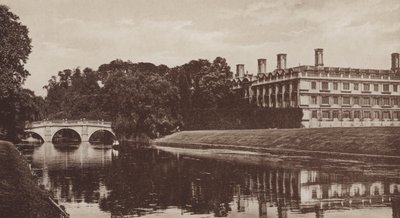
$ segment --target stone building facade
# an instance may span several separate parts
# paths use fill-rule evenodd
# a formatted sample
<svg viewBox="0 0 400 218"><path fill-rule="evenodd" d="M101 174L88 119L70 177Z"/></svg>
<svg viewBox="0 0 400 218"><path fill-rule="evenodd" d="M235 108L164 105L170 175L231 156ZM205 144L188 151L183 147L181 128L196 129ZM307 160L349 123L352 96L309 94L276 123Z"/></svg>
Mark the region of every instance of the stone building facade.
<svg viewBox="0 0 400 218"><path fill-rule="evenodd" d="M400 126L400 53L394 53L390 56L392 65L390 70L363 69L332 67L325 67L323 61L323 49L317 48L315 52L315 62L314 66L306 65L289 68L286 67L286 54L277 54L277 68L271 72L267 72L267 59L258 59L258 72L255 76L246 72L243 64L238 64L236 74L232 80L234 89L245 98L261 107L271 107L278 108L297 107L302 108L303 113L302 124L305 128L326 127L376 126Z"/></svg>

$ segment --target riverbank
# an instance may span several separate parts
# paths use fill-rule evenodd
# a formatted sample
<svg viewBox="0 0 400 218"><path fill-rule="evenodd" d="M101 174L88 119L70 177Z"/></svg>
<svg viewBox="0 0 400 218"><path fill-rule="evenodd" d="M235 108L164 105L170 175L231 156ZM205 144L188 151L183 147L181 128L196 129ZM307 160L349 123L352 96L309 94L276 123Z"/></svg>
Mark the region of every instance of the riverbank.
<svg viewBox="0 0 400 218"><path fill-rule="evenodd" d="M269 152L282 154L301 153L315 155L321 155L356 156L360 155L374 157L385 156L395 158L400 158L400 127L360 127L358 128L333 128L299 129L266 129L244 130L183 131L158 139L153 142L156 145L176 147L194 148L231 149L249 151Z"/></svg>
<svg viewBox="0 0 400 218"><path fill-rule="evenodd" d="M26 162L20 155L13 144L5 141L0 141L0 213L2 217L60 217L60 213L59 208L55 207L54 202L52 202L47 192L39 188L35 182L34 178L30 171Z"/></svg>

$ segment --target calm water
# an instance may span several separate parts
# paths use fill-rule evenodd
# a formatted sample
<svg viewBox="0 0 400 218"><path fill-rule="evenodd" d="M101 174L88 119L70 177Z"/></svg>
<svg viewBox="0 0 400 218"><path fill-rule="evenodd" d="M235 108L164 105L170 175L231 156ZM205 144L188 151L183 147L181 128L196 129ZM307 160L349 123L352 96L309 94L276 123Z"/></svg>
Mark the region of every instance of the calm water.
<svg viewBox="0 0 400 218"><path fill-rule="evenodd" d="M65 207L72 217L182 217L259 217L263 218L316 217L358 217L367 218L394 217L391 202L400 188L400 166L389 161L374 163L353 160L349 161L341 161L329 159L317 160L306 157L260 157L250 154L239 154L228 161L224 160L229 154L220 154L215 158L203 159L204 154L187 155L189 154L167 152L154 149L143 149L121 154L107 146L95 146L84 142L74 149L57 148L52 144L44 144L34 149L23 152L31 162L39 178L39 183L52 192L56 200Z"/></svg>

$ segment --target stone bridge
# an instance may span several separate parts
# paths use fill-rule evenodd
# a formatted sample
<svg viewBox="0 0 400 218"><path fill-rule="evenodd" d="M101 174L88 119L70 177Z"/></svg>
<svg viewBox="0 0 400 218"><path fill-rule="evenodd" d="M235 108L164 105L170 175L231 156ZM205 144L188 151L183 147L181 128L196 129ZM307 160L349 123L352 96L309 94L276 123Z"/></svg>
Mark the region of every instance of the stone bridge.
<svg viewBox="0 0 400 218"><path fill-rule="evenodd" d="M111 133L115 139L115 134L111 128L111 122L99 121L86 120L48 120L38 121L27 124L25 128L25 132L29 133L36 133L41 137L44 142L51 142L55 134L59 131L65 129L69 129L75 131L79 135L82 142L87 142L94 133L98 131L107 131Z"/></svg>

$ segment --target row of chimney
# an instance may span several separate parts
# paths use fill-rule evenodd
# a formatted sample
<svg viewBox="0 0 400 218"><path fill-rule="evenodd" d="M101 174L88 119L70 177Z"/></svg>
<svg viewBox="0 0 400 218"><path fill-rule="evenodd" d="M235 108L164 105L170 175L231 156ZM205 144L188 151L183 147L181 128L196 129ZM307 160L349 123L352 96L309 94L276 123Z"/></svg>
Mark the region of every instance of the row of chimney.
<svg viewBox="0 0 400 218"><path fill-rule="evenodd" d="M316 49L315 50L315 66L319 66L322 67L324 66L323 61L323 50L322 48L318 48ZM277 55L277 69L280 70L286 69L286 61L287 55L282 53L278 54ZM400 69L400 54L398 53L392 53L391 58L392 56L392 67L391 69L395 71L399 71ZM267 59L258 59L258 73L267 73ZM244 77L245 73L245 71L244 64L237 64L236 67L236 75L239 77Z"/></svg>

